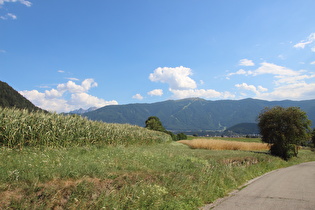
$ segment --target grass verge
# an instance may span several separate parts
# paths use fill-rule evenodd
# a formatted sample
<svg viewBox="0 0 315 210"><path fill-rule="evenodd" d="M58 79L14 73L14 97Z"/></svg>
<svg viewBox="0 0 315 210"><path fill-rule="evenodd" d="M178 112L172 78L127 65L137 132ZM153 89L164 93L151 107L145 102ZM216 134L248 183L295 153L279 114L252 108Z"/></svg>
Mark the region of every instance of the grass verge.
<svg viewBox="0 0 315 210"><path fill-rule="evenodd" d="M192 150L188 147L179 143L174 142L147 146L135 146L99 147L93 146L62 148L48 148L44 149L25 147L22 151L6 148L0 148L0 158L5 161L0 161L0 208L27 209L132 209L195 209L222 197L247 181L253 178L275 169L303 162L315 160L315 153L308 150L301 150L298 157L286 162L279 158L262 153L245 151L228 151Z"/></svg>

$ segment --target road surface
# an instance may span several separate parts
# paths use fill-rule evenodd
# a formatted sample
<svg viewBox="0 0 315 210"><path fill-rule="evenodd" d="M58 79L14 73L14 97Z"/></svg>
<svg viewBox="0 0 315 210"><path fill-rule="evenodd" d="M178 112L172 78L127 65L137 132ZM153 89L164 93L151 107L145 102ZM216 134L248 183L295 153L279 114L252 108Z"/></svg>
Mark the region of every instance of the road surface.
<svg viewBox="0 0 315 210"><path fill-rule="evenodd" d="M201 209L228 210L282 210L295 210L310 209L315 210L315 162L308 162L286 168L280 169L267 174L255 180L243 189L216 203L207 206Z"/></svg>

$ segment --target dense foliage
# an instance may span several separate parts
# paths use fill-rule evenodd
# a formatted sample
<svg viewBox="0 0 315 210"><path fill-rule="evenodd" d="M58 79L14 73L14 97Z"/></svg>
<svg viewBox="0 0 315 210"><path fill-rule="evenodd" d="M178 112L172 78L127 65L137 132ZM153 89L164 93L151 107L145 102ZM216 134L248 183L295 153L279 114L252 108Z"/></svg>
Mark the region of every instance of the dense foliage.
<svg viewBox="0 0 315 210"><path fill-rule="evenodd" d="M285 108L277 106L273 108L266 108L258 117L259 121L258 125L260 129L260 133L262 136L262 141L267 143L272 144L271 149L271 153L274 155L279 156L285 159L289 159L293 156L297 156L298 151L296 146L301 144L309 140L310 128L311 121L308 118L305 112L301 111L299 107L291 107Z"/></svg>
<svg viewBox="0 0 315 210"><path fill-rule="evenodd" d="M7 83L0 81L0 107L14 107L22 109L26 109L32 111L34 111L41 110L41 109L37 107L24 97L15 90L10 86Z"/></svg>
<svg viewBox="0 0 315 210"><path fill-rule="evenodd" d="M159 118L155 116L152 116L148 118L145 123L145 128L152 130L158 131L165 132L166 130L162 124Z"/></svg>
<svg viewBox="0 0 315 210"><path fill-rule="evenodd" d="M14 108L0 108L0 146L4 146L12 148L18 147L22 148L25 146L38 146L61 147L87 145L123 145L159 143L169 141L170 137L164 133L150 130L141 127L125 124L111 124L100 122L92 121L77 115L65 115L39 112L31 112Z"/></svg>

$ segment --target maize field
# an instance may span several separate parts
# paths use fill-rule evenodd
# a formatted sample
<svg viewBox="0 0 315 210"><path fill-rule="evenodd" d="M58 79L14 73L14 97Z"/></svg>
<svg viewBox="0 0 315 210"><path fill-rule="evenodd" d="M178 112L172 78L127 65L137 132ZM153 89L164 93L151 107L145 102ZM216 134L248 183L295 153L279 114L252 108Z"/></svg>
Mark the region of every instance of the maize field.
<svg viewBox="0 0 315 210"><path fill-rule="evenodd" d="M4 108L0 107L0 146L11 148L22 148L26 146L36 146L59 147L92 145L131 145L136 144L141 145L145 144L160 143L168 141L171 141L170 136L164 133L150 130L137 126L126 124L114 124L88 120L78 115L64 115L53 113L44 113L39 111L35 112L31 112L14 108Z"/></svg>

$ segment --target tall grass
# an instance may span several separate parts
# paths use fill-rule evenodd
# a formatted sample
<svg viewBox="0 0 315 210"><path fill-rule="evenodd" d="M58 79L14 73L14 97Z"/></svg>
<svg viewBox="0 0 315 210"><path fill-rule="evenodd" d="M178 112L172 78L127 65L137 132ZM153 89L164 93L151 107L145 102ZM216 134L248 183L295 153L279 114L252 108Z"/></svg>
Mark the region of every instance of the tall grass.
<svg viewBox="0 0 315 210"><path fill-rule="evenodd" d="M92 121L77 115L67 115L67 116L54 113L32 112L11 108L0 108L0 146L5 146L11 148L22 148L25 146L40 146L57 147L78 146L94 144L95 145L122 145L143 144L147 144L165 142L170 140L170 136L166 134L127 124L114 124Z"/></svg>
<svg viewBox="0 0 315 210"><path fill-rule="evenodd" d="M268 150L270 149L269 145L264 143L251 142L247 142L229 141L225 140L205 139L195 139L191 140L182 140L178 142L188 145L191 148L195 149L199 149L220 150L234 150L253 151L264 150Z"/></svg>

